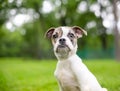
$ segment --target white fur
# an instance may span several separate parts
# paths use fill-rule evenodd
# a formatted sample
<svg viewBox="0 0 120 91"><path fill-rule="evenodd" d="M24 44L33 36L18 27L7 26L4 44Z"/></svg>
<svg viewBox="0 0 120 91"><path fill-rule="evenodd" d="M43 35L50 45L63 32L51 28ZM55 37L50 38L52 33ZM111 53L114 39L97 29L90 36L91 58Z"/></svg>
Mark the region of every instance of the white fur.
<svg viewBox="0 0 120 91"><path fill-rule="evenodd" d="M60 90L61 89L60 91L75 91L73 87L74 86L79 87L80 90L76 90L77 91L107 91L107 89L101 87L95 77L87 68L82 62L80 58L76 55L73 55L66 60L58 60L58 63L54 74L56 77L60 86ZM69 88L73 88L73 89L69 89ZM69 86L66 86L67 85Z"/></svg>
<svg viewBox="0 0 120 91"><path fill-rule="evenodd" d="M62 35L61 38L65 38L66 39L66 43L71 50L72 51L68 54L70 55L65 55L68 57L65 59L63 59L58 56L63 54L56 53L57 46L59 45L59 38L57 41L55 45L54 46L54 52L56 56L58 59L58 61L56 69L54 73L54 74L57 79L60 89L60 91L107 91L107 89L101 87L94 75L93 75L83 63L81 59L82 58L80 58L76 55L77 45L74 47L67 36L67 34L69 31L70 30L66 27L62 27L62 30L64 30Z"/></svg>
<svg viewBox="0 0 120 91"><path fill-rule="evenodd" d="M77 44L76 47L73 46L71 42L67 36L67 35L69 32L70 28L68 27L61 27L63 32L63 35L59 38L57 40L55 44L54 45L54 50L55 56L59 59L61 57L59 57L61 54L55 52L59 44L59 40L60 38L64 38L66 40L66 44L68 45L68 47L73 51L68 54L70 55L67 55L68 56L72 56L71 55L76 53L77 49ZM64 53L63 55L65 56L67 56L66 55Z"/></svg>

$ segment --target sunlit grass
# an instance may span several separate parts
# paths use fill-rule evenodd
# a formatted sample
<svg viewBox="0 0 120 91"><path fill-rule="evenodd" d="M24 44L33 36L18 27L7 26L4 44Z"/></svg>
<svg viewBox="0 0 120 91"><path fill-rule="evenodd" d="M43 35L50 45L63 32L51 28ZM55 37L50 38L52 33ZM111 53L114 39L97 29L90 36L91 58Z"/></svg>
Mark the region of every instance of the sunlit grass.
<svg viewBox="0 0 120 91"><path fill-rule="evenodd" d="M57 61L48 60L48 61L43 60L41 61L37 60L21 59L10 59L6 58L8 59L0 59L0 91L59 91L57 83L55 78L53 74L54 72L55 66L56 68L56 63ZM95 61L87 60L89 61L84 61L84 62L91 71L97 78L103 87L107 87L109 91L120 91L120 63L116 62L112 60L93 60Z"/></svg>

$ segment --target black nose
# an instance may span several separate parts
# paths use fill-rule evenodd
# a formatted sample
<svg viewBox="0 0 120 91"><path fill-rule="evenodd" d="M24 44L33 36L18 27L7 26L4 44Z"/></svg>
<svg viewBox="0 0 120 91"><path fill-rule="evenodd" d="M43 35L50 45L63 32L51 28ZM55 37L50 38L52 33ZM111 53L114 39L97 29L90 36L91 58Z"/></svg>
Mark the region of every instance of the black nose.
<svg viewBox="0 0 120 91"><path fill-rule="evenodd" d="M64 43L65 45L66 40L63 38L62 37L59 41L59 43L63 45Z"/></svg>

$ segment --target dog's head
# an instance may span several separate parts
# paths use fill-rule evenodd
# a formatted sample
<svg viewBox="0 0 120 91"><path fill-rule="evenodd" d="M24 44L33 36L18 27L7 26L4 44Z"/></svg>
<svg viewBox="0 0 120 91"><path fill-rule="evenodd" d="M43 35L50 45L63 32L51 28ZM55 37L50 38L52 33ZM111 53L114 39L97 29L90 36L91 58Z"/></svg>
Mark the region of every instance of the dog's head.
<svg viewBox="0 0 120 91"><path fill-rule="evenodd" d="M87 32L81 28L77 26L69 27L65 26L67 27L63 27L51 28L47 31L46 36L48 38L52 40L52 43L54 47L54 52L57 58L62 58L60 59L64 58L63 59L67 58L73 54L75 54L77 50L77 39L82 37L84 33L86 36L87 34Z"/></svg>

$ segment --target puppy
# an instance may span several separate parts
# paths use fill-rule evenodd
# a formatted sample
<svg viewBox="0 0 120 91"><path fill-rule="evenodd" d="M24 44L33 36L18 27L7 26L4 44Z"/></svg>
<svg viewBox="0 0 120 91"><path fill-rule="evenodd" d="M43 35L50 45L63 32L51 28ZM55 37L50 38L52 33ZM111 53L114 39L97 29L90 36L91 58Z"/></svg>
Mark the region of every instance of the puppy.
<svg viewBox="0 0 120 91"><path fill-rule="evenodd" d="M81 28L77 26L70 27L64 26L65 27L61 26L63 27L51 28L47 31L46 36L47 37L52 40L53 47L54 49L54 53L58 60L57 66L55 71L54 74L57 79L59 85L60 91L107 91L107 89L101 87L96 78L95 77L82 62L81 58L80 58L76 55L77 47L77 39L82 37L84 35L82 34L87 35L87 32Z"/></svg>

